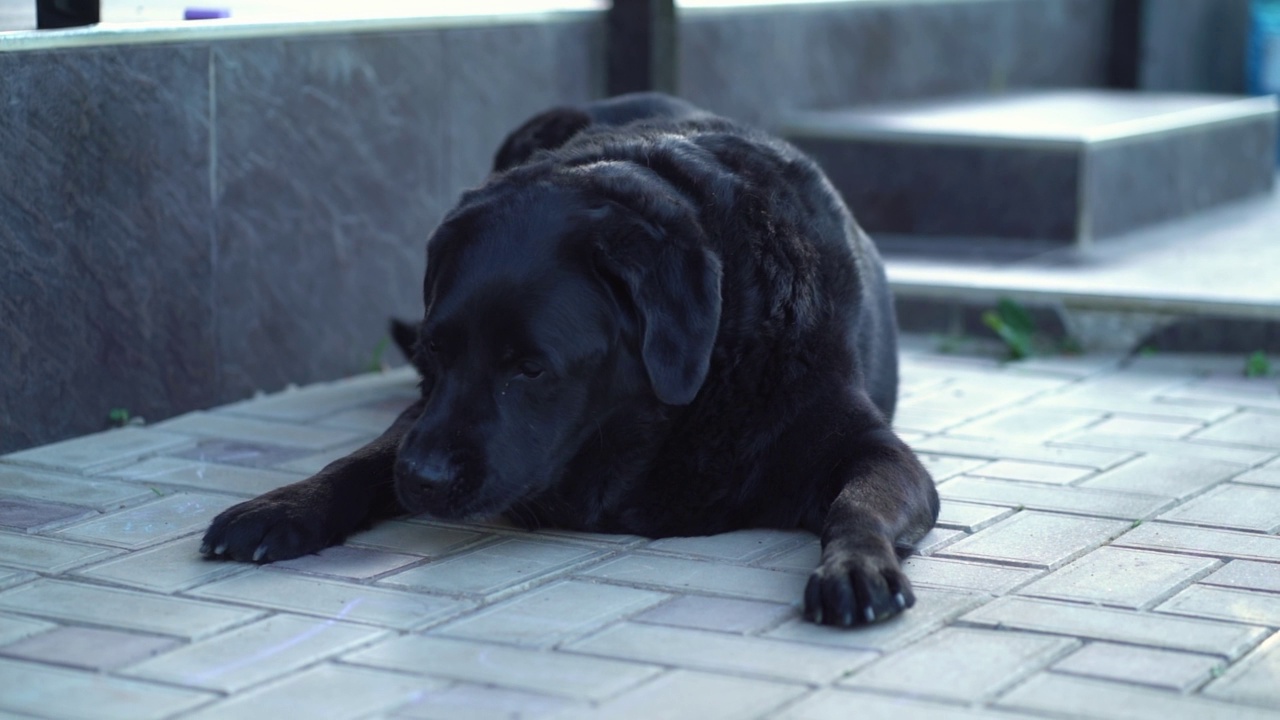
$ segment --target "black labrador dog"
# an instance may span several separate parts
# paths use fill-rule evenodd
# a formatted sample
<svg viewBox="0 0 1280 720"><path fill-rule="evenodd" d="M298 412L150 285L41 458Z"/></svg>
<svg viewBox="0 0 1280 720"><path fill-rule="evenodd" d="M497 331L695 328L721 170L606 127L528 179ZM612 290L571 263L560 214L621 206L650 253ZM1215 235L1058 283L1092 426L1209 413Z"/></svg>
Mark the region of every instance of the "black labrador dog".
<svg viewBox="0 0 1280 720"><path fill-rule="evenodd" d="M416 330L400 333L421 376L421 396L381 437L309 478L230 508L213 520L200 549L206 555L260 563L293 558L340 542L373 521L409 512L456 520L504 515L516 525L661 537L704 535L751 527L807 528L821 537L822 555L804 593L806 619L846 627L892 617L915 602L899 561L936 521L939 499L927 470L890 428L897 392L896 330L891 299L878 253L814 162L785 142L664 96L647 94L548 111L528 121L503 143L488 181L463 196L428 242L424 318Z"/></svg>

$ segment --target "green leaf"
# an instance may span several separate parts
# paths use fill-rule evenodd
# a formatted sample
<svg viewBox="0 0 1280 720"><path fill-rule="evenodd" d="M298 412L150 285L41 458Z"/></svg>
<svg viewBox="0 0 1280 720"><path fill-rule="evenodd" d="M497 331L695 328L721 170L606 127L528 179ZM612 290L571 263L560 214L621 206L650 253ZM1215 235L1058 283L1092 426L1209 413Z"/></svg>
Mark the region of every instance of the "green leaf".
<svg viewBox="0 0 1280 720"><path fill-rule="evenodd" d="M1245 376L1251 378L1265 377L1271 374L1272 368L1269 360L1267 356L1263 351L1259 350L1249 355L1246 361L1244 371Z"/></svg>
<svg viewBox="0 0 1280 720"><path fill-rule="evenodd" d="M384 336L375 347L371 359L368 372L377 373L383 371L383 358L390 339Z"/></svg>
<svg viewBox="0 0 1280 720"><path fill-rule="evenodd" d="M1034 322L1025 308L1014 300L1007 298L1001 298L997 304L997 312L1001 320L1016 332L1028 336L1034 335L1036 331Z"/></svg>
<svg viewBox="0 0 1280 720"><path fill-rule="evenodd" d="M982 316L983 323L995 332L1006 345L1013 359L1023 359L1029 356L1032 350L1032 337L1028 334L1011 327L997 311L985 311Z"/></svg>

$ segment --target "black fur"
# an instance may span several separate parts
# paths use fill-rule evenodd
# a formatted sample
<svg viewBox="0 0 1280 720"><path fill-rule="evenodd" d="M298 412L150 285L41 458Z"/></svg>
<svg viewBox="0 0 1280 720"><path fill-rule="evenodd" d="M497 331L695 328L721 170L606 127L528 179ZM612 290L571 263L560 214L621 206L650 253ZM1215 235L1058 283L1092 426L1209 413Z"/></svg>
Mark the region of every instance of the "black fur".
<svg viewBox="0 0 1280 720"><path fill-rule="evenodd" d="M507 138L487 184L466 194L429 241L424 318L416 333L403 325L393 333L422 374L422 396L381 438L309 479L231 508L213 521L202 552L241 560L272 561L317 551L377 519L410 510L449 519L504 515L520 525L661 536L702 535L749 527L807 528L822 537L822 558L805 591L805 617L843 627L891 617L915 601L898 561L935 523L939 501L928 472L889 427L897 392L896 334L892 304L878 254L815 164L788 144L662 96L642 95L540 114Z"/></svg>

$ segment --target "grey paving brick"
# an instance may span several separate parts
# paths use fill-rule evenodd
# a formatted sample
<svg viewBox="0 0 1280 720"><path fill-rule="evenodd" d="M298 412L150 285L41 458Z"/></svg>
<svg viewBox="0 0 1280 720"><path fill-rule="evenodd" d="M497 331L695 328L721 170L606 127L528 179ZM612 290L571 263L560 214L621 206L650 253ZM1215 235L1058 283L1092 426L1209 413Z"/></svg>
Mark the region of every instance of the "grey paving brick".
<svg viewBox="0 0 1280 720"><path fill-rule="evenodd" d="M1114 545L1204 555L1226 559L1230 558L1280 562L1280 537L1164 523L1145 523L1115 540Z"/></svg>
<svg viewBox="0 0 1280 720"><path fill-rule="evenodd" d="M1249 655L1207 686L1203 692L1207 696L1236 703L1248 703L1275 711L1280 707L1280 665L1280 632L1262 644Z"/></svg>
<svg viewBox="0 0 1280 720"><path fill-rule="evenodd" d="M768 717L772 720L848 720L852 717L901 720L1030 720L1033 716L1009 712L994 712L920 700L907 697L882 695L846 689L822 689Z"/></svg>
<svg viewBox="0 0 1280 720"><path fill-rule="evenodd" d="M546 695L468 683L457 683L439 690L416 693L413 702L395 711L394 718L413 718L417 720L508 720L537 720L543 718L559 717L559 713L575 705L571 701Z"/></svg>
<svg viewBox="0 0 1280 720"><path fill-rule="evenodd" d="M818 645L859 650L890 651L903 647L936 630L960 615L989 600L985 595L924 587L916 588L917 602L914 607L892 619L853 631L842 632L803 621L798 615L765 635L768 637Z"/></svg>
<svg viewBox="0 0 1280 720"><path fill-rule="evenodd" d="M1075 466L1000 460L969 472L968 475L979 477L1044 483L1056 485L1068 485L1095 473L1092 469Z"/></svg>
<svg viewBox="0 0 1280 720"><path fill-rule="evenodd" d="M1242 560L1233 560L1200 581L1203 584L1280 593L1280 564Z"/></svg>
<svg viewBox="0 0 1280 720"><path fill-rule="evenodd" d="M701 537L667 538L652 541L643 547L647 550L737 562L747 562L795 545L815 540L812 533L801 531L788 531L761 529L752 529Z"/></svg>
<svg viewBox="0 0 1280 720"><path fill-rule="evenodd" d="M1272 456L1273 452L1261 449L1211 444L1207 442L1199 442L1121 435L1113 435L1084 431L1052 440L1053 445L1062 449L1107 448L1121 451L1219 461L1251 466L1264 462Z"/></svg>
<svg viewBox="0 0 1280 720"><path fill-rule="evenodd" d="M273 444L257 441L253 442L221 439L202 439L195 447L178 452L169 452L171 456L200 463L222 464L258 468L271 466L308 456L312 452L306 449Z"/></svg>
<svg viewBox="0 0 1280 720"><path fill-rule="evenodd" d="M75 575L112 583L163 593L171 593L234 574L246 571L252 567L247 564L208 560L198 553L199 537L186 537L166 544L114 558L75 571Z"/></svg>
<svg viewBox="0 0 1280 720"><path fill-rule="evenodd" d="M942 549L967 536L965 532L961 530L939 527L934 527L915 544L915 552L921 555L928 556Z"/></svg>
<svg viewBox="0 0 1280 720"><path fill-rule="evenodd" d="M1169 498L1088 488L1058 487L1043 484L965 477L949 480L938 488L939 494L948 499L976 501L1013 507L1025 507L1034 509L1075 513L1132 520L1149 517L1170 504Z"/></svg>
<svg viewBox="0 0 1280 720"><path fill-rule="evenodd" d="M590 637L565 645L566 649L585 654L715 672L742 674L786 681L809 683L827 683L878 657L874 652L809 645L765 638L746 637L708 631L633 623L620 623Z"/></svg>
<svg viewBox="0 0 1280 720"><path fill-rule="evenodd" d="M156 457L110 472L109 477L146 485L174 486L244 496L255 496L271 490L303 479L302 475L263 470L235 465L212 463L173 457ZM136 488L138 486L125 484L124 487Z"/></svg>
<svg viewBox="0 0 1280 720"><path fill-rule="evenodd" d="M464 681L578 699L599 700L611 697L660 673L661 669L655 665L551 651L491 645L447 638L411 635L389 640L345 656L347 662Z"/></svg>
<svg viewBox="0 0 1280 720"><path fill-rule="evenodd" d="M1248 379L1240 377L1223 377L1219 376L1192 382L1177 388L1173 388L1159 393L1162 398L1181 400L1190 400L1237 405L1246 407L1273 410L1280 410L1280 390L1272 380L1265 378Z"/></svg>
<svg viewBox="0 0 1280 720"><path fill-rule="evenodd" d="M204 412L193 412L159 424L155 428L169 433L253 443L269 437L271 444L288 447L319 450L359 439L360 435L350 431L280 422L271 422L252 418Z"/></svg>
<svg viewBox="0 0 1280 720"><path fill-rule="evenodd" d="M1238 410L1234 404L1215 402L1183 401L1158 398L1145 398L1126 393L1101 391L1086 387L1078 391L1039 396L1032 401L1034 407L1081 410L1090 410L1136 416L1144 416L1212 422L1232 414Z"/></svg>
<svg viewBox="0 0 1280 720"><path fill-rule="evenodd" d="M583 543L588 543L598 546L602 545L613 546L609 549L617 549L640 546L649 540L636 535L601 533L592 533L553 528L543 528L533 532L520 530L519 534L539 538L567 540Z"/></svg>
<svg viewBox="0 0 1280 720"><path fill-rule="evenodd" d="M167 687L94 673L53 667L0 658L0 709L43 717L53 717L69 720L138 720L161 719L192 708L213 698L210 694Z"/></svg>
<svg viewBox="0 0 1280 720"><path fill-rule="evenodd" d="M1196 494L1209 487L1220 483L1241 472L1243 465L1203 459L1157 455L1146 455L1083 481L1082 487L1128 492L1176 498L1180 499Z"/></svg>
<svg viewBox="0 0 1280 720"><path fill-rule="evenodd" d="M22 466L0 463L0 491L6 495L37 499L48 502L82 506L100 510L110 510L155 497L154 493L147 489L110 479L96 478L79 478Z"/></svg>
<svg viewBox="0 0 1280 720"><path fill-rule="evenodd" d="M384 631L370 627L337 622L333 620L285 615L276 615L135 664L120 673L124 675L172 684L232 693L250 686L285 675L295 670L377 639Z"/></svg>
<svg viewBox="0 0 1280 720"><path fill-rule="evenodd" d="M197 639L252 620L263 614L258 611L187 599L148 594L135 591L56 580L41 579L31 583L0 592L0 608L14 612L50 619L133 630L190 639Z"/></svg>
<svg viewBox="0 0 1280 720"><path fill-rule="evenodd" d="M82 627L62 627L43 633L0 649L0 654L15 658L98 671L114 669L155 655L175 647L180 641L168 637Z"/></svg>
<svg viewBox="0 0 1280 720"><path fill-rule="evenodd" d="M446 624L435 629L434 633L482 641L532 646L548 646L576 637L601 626L669 599L669 595L640 589L570 580L556 582L485 608L464 618Z"/></svg>
<svg viewBox="0 0 1280 720"><path fill-rule="evenodd" d="M1022 594L1135 609L1145 609L1170 596L1177 590L1207 574L1219 564L1215 559L1191 556L1182 556L1121 548L1103 547L1021 589Z"/></svg>
<svg viewBox="0 0 1280 720"><path fill-rule="evenodd" d="M223 510L236 503L237 499L224 496L190 493L177 493L149 503L106 515L60 530L58 536L130 549L136 549L161 543L188 534L204 530L212 519Z"/></svg>
<svg viewBox="0 0 1280 720"><path fill-rule="evenodd" d="M404 630L416 628L454 616L470 608L471 604L452 599L305 576L289 572L258 569L213 582L187 593L198 597L289 611L339 620L365 623Z"/></svg>
<svg viewBox="0 0 1280 720"><path fill-rule="evenodd" d="M7 455L0 459L14 463L35 465L81 473L111 468L132 462L139 458L164 451L171 451L194 444L190 438L155 430L129 427L76 438Z"/></svg>
<svg viewBox="0 0 1280 720"><path fill-rule="evenodd" d="M932 698L970 703L988 700L1005 688L1037 671L1076 647L1078 642L1072 639L1022 633L959 628L944 629L913 645L877 661L841 681L842 685L909 695L923 699Z"/></svg>
<svg viewBox="0 0 1280 720"><path fill-rule="evenodd" d="M1280 529L1280 488L1275 488L1229 483L1213 489L1161 515L1159 520L1273 533Z"/></svg>
<svg viewBox="0 0 1280 720"><path fill-rule="evenodd" d="M273 563L271 568L277 570L282 569L349 579L363 580L394 571L422 560L419 556L358 547L336 546L322 550L318 553L286 561Z"/></svg>
<svg viewBox="0 0 1280 720"><path fill-rule="evenodd" d="M109 557L119 554L118 550L86 544L44 537L21 535L14 533L0 532L0 562L18 568L55 574L92 561Z"/></svg>
<svg viewBox="0 0 1280 720"><path fill-rule="evenodd" d="M379 523L371 529L353 535L346 541L349 545L373 547L401 553L425 557L442 557L489 537L473 530L465 530L394 520Z"/></svg>
<svg viewBox="0 0 1280 720"><path fill-rule="evenodd" d="M804 543L784 552L758 560L754 564L764 567L801 573L810 573L816 568L821 556L820 542L815 537L812 541Z"/></svg>
<svg viewBox="0 0 1280 720"><path fill-rule="evenodd" d="M311 718L329 720L351 720L377 716L413 701L425 693L442 689L441 681L372 669L332 664L324 664L264 686L240 693L184 716L182 720L244 720L248 718Z"/></svg>
<svg viewBox="0 0 1280 720"><path fill-rule="evenodd" d="M1090 425L1104 416L1101 412L1080 412L1055 408L1043 408L1032 406L1020 406L997 412L951 429L950 433L955 435L1027 442L1036 442Z"/></svg>
<svg viewBox="0 0 1280 720"><path fill-rule="evenodd" d="M807 689L803 686L684 670L676 670L613 699L591 708L579 708L556 715L556 720L567 720L608 717L612 720L652 720L657 717L666 720L751 720L805 693Z"/></svg>
<svg viewBox="0 0 1280 720"><path fill-rule="evenodd" d="M930 437L913 445L913 449L939 454L995 460L1002 459L1076 466L1098 470L1103 470L1119 464L1134 456L1135 452L1123 449L1113 450L1068 447L1001 441L1001 440L938 435Z"/></svg>
<svg viewBox="0 0 1280 720"><path fill-rule="evenodd" d="M486 597L562 573L576 566L602 556L602 552L579 545L515 538L509 538L382 578L381 584L398 587L421 589L439 593Z"/></svg>
<svg viewBox="0 0 1280 720"><path fill-rule="evenodd" d="M1280 487L1280 467L1272 467L1273 463L1266 467L1251 470L1239 475L1232 480L1235 482L1275 487Z"/></svg>
<svg viewBox="0 0 1280 720"><path fill-rule="evenodd" d="M980 458L974 458L918 452L917 456L936 482L940 482L952 477L986 465L990 461Z"/></svg>
<svg viewBox="0 0 1280 720"><path fill-rule="evenodd" d="M46 632L57 627L55 624L29 618L5 614L0 614L0 646L4 646L31 636Z"/></svg>
<svg viewBox="0 0 1280 720"><path fill-rule="evenodd" d="M629 554L584 571L585 576L613 582L641 585L676 592L698 592L785 603L799 603L808 577L801 574L645 554Z"/></svg>
<svg viewBox="0 0 1280 720"><path fill-rule="evenodd" d="M1060 717L1085 717L1103 720L1275 720L1276 712L1223 703L1213 700L1153 689L1047 672L1037 676L1006 694L998 703L1001 707Z"/></svg>
<svg viewBox="0 0 1280 720"><path fill-rule="evenodd" d="M312 385L302 390L292 389L224 406L220 411L227 414L244 415L282 421L305 422L331 416L343 410L393 399L407 405L418 395L416 387L417 377L412 368L405 367L383 373L372 373L346 379L340 382Z"/></svg>
<svg viewBox="0 0 1280 720"><path fill-rule="evenodd" d="M367 444L372 437L361 435L349 441L341 443L325 449L311 452L301 456L285 459L271 465L272 469L308 476L318 473L334 461L349 455Z"/></svg>
<svg viewBox="0 0 1280 720"><path fill-rule="evenodd" d="M1152 647L1219 655L1231 659L1237 658L1258 643L1268 632L1263 628L1208 620L1194 619L1015 597L1004 597L996 600L963 616L960 620L980 625L1048 633Z"/></svg>
<svg viewBox="0 0 1280 720"><path fill-rule="evenodd" d="M1211 618L1276 627L1280 627L1280 595L1209 586L1195 585L1184 590L1156 608L1162 612L1198 617Z"/></svg>
<svg viewBox="0 0 1280 720"><path fill-rule="evenodd" d="M632 620L656 624L743 634L755 633L775 625L785 619L796 615L798 611L793 605L721 597L693 596L677 597L659 606L636 615Z"/></svg>
<svg viewBox="0 0 1280 720"><path fill-rule="evenodd" d="M971 503L950 499L943 499L938 519L938 526L963 530L969 533L975 532L991 525L1013 514L1014 510L1009 508Z"/></svg>
<svg viewBox="0 0 1280 720"><path fill-rule="evenodd" d="M1133 416L1113 416L1089 428L1090 432L1100 434L1168 438L1182 438L1202 429L1206 426L1200 422L1168 418L1148 418Z"/></svg>
<svg viewBox="0 0 1280 720"><path fill-rule="evenodd" d="M1200 685L1217 669L1225 665L1221 657L1093 641L1052 666L1055 671L1107 680L1144 685L1184 692Z"/></svg>
<svg viewBox="0 0 1280 720"><path fill-rule="evenodd" d="M2 589L29 581L37 577L35 574L27 571L11 569L0 567L0 589Z"/></svg>
<svg viewBox="0 0 1280 720"><path fill-rule="evenodd" d="M325 417L315 423L319 426L350 430L366 434L379 434L390 426L411 403L413 399L393 398L391 400L349 409Z"/></svg>
<svg viewBox="0 0 1280 720"><path fill-rule="evenodd" d="M902 564L913 584L927 585L997 594L1004 594L1024 585L1046 572L1041 569L1000 565L989 563L969 562L945 558L912 556Z"/></svg>
<svg viewBox="0 0 1280 720"><path fill-rule="evenodd" d="M954 544L944 550L943 555L956 558L994 561L1052 569L1067 563L1128 529L1132 525L1123 521L1023 511L991 527Z"/></svg>
<svg viewBox="0 0 1280 720"><path fill-rule="evenodd" d="M99 514L90 508L53 503L27 498L11 498L0 496L0 527L21 532L32 532L62 525L81 519Z"/></svg>

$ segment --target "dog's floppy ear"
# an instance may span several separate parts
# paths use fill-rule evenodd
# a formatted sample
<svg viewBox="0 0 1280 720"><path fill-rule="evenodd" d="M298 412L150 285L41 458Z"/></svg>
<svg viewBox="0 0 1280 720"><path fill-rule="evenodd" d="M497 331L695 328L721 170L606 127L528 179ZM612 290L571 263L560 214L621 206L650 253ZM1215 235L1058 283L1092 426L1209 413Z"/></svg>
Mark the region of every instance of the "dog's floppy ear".
<svg viewBox="0 0 1280 720"><path fill-rule="evenodd" d="M656 242L629 243L598 248L597 261L600 270L623 284L640 322L642 360L658 400L671 405L686 405L692 402L707 376L721 312L721 263L708 249L697 244L681 244L659 236ZM645 232L661 234L658 230L648 226Z"/></svg>
<svg viewBox="0 0 1280 720"><path fill-rule="evenodd" d="M570 107L557 107L535 115L507 136L496 153L493 165L493 172L501 172L523 163L539 150L549 150L559 148L592 123L591 117L583 111Z"/></svg>

